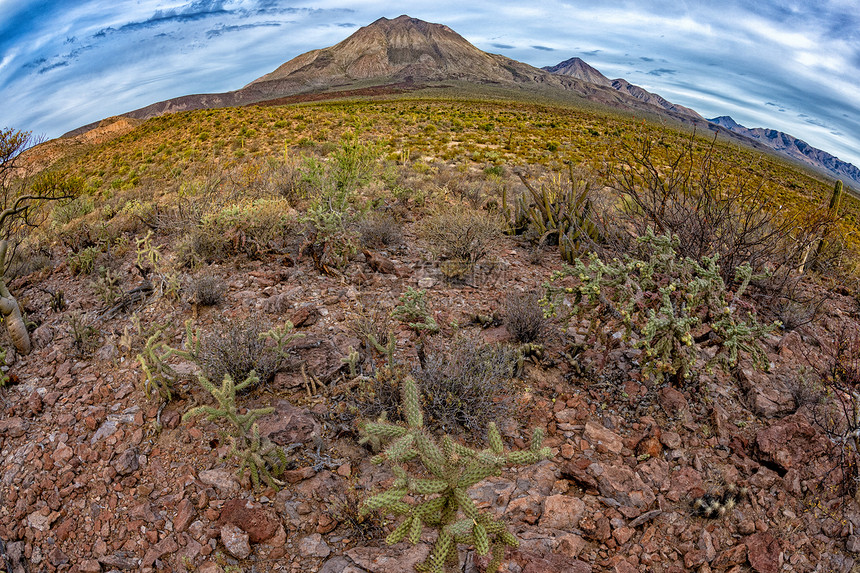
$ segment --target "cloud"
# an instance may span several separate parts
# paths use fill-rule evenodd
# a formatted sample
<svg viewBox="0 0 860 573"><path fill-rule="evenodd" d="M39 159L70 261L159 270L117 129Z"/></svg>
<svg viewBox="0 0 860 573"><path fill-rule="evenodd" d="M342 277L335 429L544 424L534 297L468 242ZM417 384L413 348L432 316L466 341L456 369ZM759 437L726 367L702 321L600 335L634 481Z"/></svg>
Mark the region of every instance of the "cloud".
<svg viewBox="0 0 860 573"><path fill-rule="evenodd" d="M647 72L648 75L655 76L673 75L678 73L677 70L665 68L658 68Z"/></svg>
<svg viewBox="0 0 860 573"><path fill-rule="evenodd" d="M492 43L491 46L495 48L500 49L510 50L515 48L515 46L510 45L506 44L496 43Z"/></svg>
<svg viewBox="0 0 860 573"><path fill-rule="evenodd" d="M539 45L532 45L531 47L534 49L542 51L556 51L555 49L550 47Z"/></svg>
<svg viewBox="0 0 860 573"><path fill-rule="evenodd" d="M220 36L226 33L239 32L261 27L280 27L285 23L279 22L259 22L259 23L236 25L220 25L207 31L205 36L209 39Z"/></svg>

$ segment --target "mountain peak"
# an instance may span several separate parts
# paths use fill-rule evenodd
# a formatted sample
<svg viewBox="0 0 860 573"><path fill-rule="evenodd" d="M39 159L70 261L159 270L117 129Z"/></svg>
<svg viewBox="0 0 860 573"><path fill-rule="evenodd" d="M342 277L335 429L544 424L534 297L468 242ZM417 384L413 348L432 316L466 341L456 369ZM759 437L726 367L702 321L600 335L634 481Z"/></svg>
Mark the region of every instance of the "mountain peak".
<svg viewBox="0 0 860 573"><path fill-rule="evenodd" d="M743 125L738 124L731 116L721 116L706 120L711 123L725 128L730 130L741 129L745 129Z"/></svg>
<svg viewBox="0 0 860 573"><path fill-rule="evenodd" d="M611 87L612 83L609 79L596 69L578 57L573 57L554 66L549 66L542 68L551 73L559 75L571 76L589 83Z"/></svg>
<svg viewBox="0 0 860 573"><path fill-rule="evenodd" d="M545 74L540 70L504 57L483 52L447 26L402 15L393 19L383 17L360 29L336 45L302 54L246 86L264 92L284 91L284 85L289 84L308 91L366 80L383 80L387 82L414 81L428 82L450 80L476 81L486 83L513 83L528 81Z"/></svg>

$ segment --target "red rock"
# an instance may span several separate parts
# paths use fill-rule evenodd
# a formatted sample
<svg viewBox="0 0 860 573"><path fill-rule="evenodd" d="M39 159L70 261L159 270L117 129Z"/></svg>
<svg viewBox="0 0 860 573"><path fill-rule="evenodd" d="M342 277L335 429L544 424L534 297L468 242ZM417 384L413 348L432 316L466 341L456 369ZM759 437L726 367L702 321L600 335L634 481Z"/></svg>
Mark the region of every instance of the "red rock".
<svg viewBox="0 0 860 573"><path fill-rule="evenodd" d="M33 415L37 415L42 412L43 406L43 402L41 397L38 392L34 390L29 396L27 401L29 409Z"/></svg>
<svg viewBox="0 0 860 573"><path fill-rule="evenodd" d="M758 573L778 573L781 569L783 557L779 541L773 537L770 533L764 532L755 534L746 538L745 543L748 550L748 559L754 571Z"/></svg>
<svg viewBox="0 0 860 573"><path fill-rule="evenodd" d="M556 573L560 572L571 573L591 573L592 569L590 565L580 560L557 554L542 555L529 551L520 550L515 552L512 556L512 560L518 564L522 569L522 573Z"/></svg>
<svg viewBox="0 0 860 573"><path fill-rule="evenodd" d="M29 425L27 421L20 417L12 417L5 419L0 419L0 436L3 436L13 438L23 436Z"/></svg>
<svg viewBox="0 0 860 573"><path fill-rule="evenodd" d="M684 563L685 567L689 570L695 570L705 563L705 553L700 550L694 550L687 552L684 556Z"/></svg>
<svg viewBox="0 0 860 573"><path fill-rule="evenodd" d="M675 389L667 386L661 389L658 395L658 399L661 406L669 416L677 416L683 411L688 409L689 407L685 397L682 393Z"/></svg>
<svg viewBox="0 0 860 573"><path fill-rule="evenodd" d="M747 546L744 544L739 544L725 550L719 554L711 564L712 568L717 569L723 569L745 563L747 559Z"/></svg>
<svg viewBox="0 0 860 573"><path fill-rule="evenodd" d="M81 573L100 573L102 569L98 561L93 559L85 559L78 563L78 571Z"/></svg>
<svg viewBox="0 0 860 573"><path fill-rule="evenodd" d="M617 434L592 421L588 421L585 426L584 436L593 447L599 451L617 454L620 453L623 447L623 441Z"/></svg>
<svg viewBox="0 0 860 573"><path fill-rule="evenodd" d="M284 471L282 477L287 482L293 484L312 478L316 475L316 471L311 467L304 467L297 469Z"/></svg>
<svg viewBox="0 0 860 573"><path fill-rule="evenodd" d="M238 499L233 499L226 502L222 508L218 524L233 524L248 534L248 538L251 543L258 543L270 539L277 533L280 523L274 511L250 500Z"/></svg>
<svg viewBox="0 0 860 573"><path fill-rule="evenodd" d="M177 512L173 522L174 531L178 533L185 532L195 517L195 511L193 505L189 499L185 498L177 505Z"/></svg>
<svg viewBox="0 0 860 573"><path fill-rule="evenodd" d="M245 559L250 555L251 551L249 543L249 535L237 526L230 524L225 524L221 526L220 532L221 540L227 550L235 557L239 559Z"/></svg>
<svg viewBox="0 0 860 573"><path fill-rule="evenodd" d="M585 511L585 504L579 497L564 495L553 495L545 498L543 509L539 523L539 526L554 529L565 530L565 531L576 528Z"/></svg>
<svg viewBox="0 0 860 573"><path fill-rule="evenodd" d="M785 470L807 466L811 460L825 452L828 446L827 440L813 428L803 414L798 413L787 417L756 433L756 444L763 460L775 463Z"/></svg>
<svg viewBox="0 0 860 573"><path fill-rule="evenodd" d="M628 527L621 527L613 530L613 537L619 545L623 545L629 541L635 533L635 530Z"/></svg>
<svg viewBox="0 0 860 573"><path fill-rule="evenodd" d="M630 468L626 466L600 465L595 473L600 472L596 476L601 494L614 499L623 505L646 509L653 504L656 498L651 488L643 482L637 474Z"/></svg>

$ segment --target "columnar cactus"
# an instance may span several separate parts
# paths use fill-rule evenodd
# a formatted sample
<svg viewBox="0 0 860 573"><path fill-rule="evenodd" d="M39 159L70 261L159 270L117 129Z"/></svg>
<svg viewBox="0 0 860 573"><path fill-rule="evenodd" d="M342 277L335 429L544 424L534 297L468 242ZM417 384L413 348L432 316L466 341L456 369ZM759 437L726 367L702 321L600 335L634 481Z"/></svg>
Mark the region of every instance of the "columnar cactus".
<svg viewBox="0 0 860 573"><path fill-rule="evenodd" d="M396 479L389 489L365 500L361 508L362 513L378 510L406 517L387 537L387 544L394 544L404 539L416 544L425 525L438 530L438 537L427 559L417 566L415 570L442 573L446 563L458 564L457 543L472 544L480 556L493 552L487 572L495 572L501 564L506 547L518 547L518 542L501 521L478 509L466 492L471 486L492 475L499 475L502 467L513 465L530 465L551 456L550 448L541 447L543 433L537 428L533 433L530 450L505 453L501 436L494 423L490 423L488 430L490 448L479 451L459 444L446 435L439 443L424 427L420 395L416 382L410 377L405 377L401 387L407 427L392 424L382 417L375 422L366 422L361 426L362 443L368 442L377 447L384 446L382 452L373 458L373 463L390 462ZM419 461L430 477L412 477L402 464L414 460Z"/></svg>

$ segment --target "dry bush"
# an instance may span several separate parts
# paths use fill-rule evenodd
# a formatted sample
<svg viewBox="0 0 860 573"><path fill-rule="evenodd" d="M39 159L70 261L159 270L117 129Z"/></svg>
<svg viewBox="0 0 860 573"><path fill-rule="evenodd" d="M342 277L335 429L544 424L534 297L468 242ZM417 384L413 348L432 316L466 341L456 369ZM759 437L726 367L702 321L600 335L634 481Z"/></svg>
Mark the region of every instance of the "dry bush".
<svg viewBox="0 0 860 573"><path fill-rule="evenodd" d="M548 321L544 315L543 309L539 303L540 297L537 293L525 292L509 293L506 299L504 324L509 333L520 343L528 343L540 340L546 332L548 325Z"/></svg>
<svg viewBox="0 0 860 573"><path fill-rule="evenodd" d="M623 145L609 174L611 185L625 201L620 213L621 225L613 225L605 218L602 226L625 231L627 236L643 236L650 227L658 234L679 236L680 255L699 261L704 257L718 254L724 282L734 284L734 269L748 261L756 274L768 269L775 278L770 281L770 288L782 289L781 282L832 224L831 216L823 209L802 213L779 207L773 209L772 195L767 191L764 179L754 166L731 165L720 155L726 151L717 146L715 139L706 144L693 135L681 144L640 136L632 145ZM624 243L624 233L608 233ZM631 242L615 245L618 250L625 250Z"/></svg>
<svg viewBox="0 0 860 573"><path fill-rule="evenodd" d="M501 225L496 217L463 205L450 205L439 209L422 222L420 229L421 236L439 259L465 263L472 266L487 255L492 244L501 234Z"/></svg>
<svg viewBox="0 0 860 573"><path fill-rule="evenodd" d="M499 420L509 412L509 403L506 399L517 362L516 352L509 347L481 344L476 340L464 338L453 343L450 348L430 344L425 350L425 358L421 368L412 372L421 389L424 406L430 425L446 432L460 431L464 430L477 435L484 430L489 422Z"/></svg>
<svg viewBox="0 0 860 573"><path fill-rule="evenodd" d="M213 306L219 304L223 298L226 285L222 279L213 275L204 275L195 279L192 283L190 290L190 294L191 302L203 306Z"/></svg>
<svg viewBox="0 0 860 573"><path fill-rule="evenodd" d="M362 246L373 248L383 248L401 243L402 239L402 230L400 225L394 216L389 214L373 212L355 222Z"/></svg>
<svg viewBox="0 0 860 573"><path fill-rule="evenodd" d="M243 381L253 369L262 383L268 382L283 365L284 360L271 343L260 336L271 328L257 317L250 317L244 320L231 322L223 320L211 331L201 336L198 360L205 376L210 380L222 380L225 374L229 374L234 381Z"/></svg>

